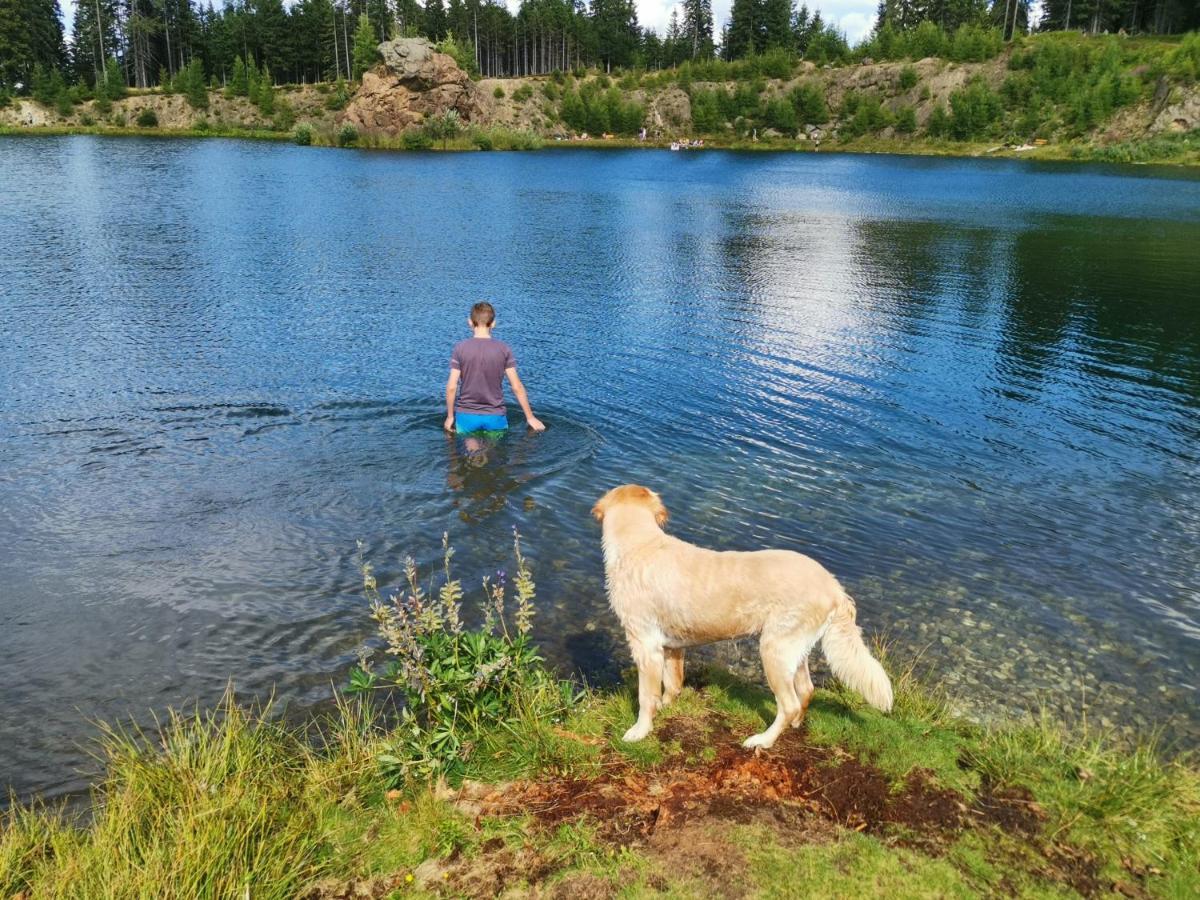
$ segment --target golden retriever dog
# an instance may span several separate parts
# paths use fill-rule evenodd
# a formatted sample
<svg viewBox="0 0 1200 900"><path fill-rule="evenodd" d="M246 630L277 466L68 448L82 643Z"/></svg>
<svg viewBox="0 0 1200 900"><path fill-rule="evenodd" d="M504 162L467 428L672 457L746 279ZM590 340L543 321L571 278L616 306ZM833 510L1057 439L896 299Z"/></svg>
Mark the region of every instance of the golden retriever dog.
<svg viewBox="0 0 1200 900"><path fill-rule="evenodd" d="M640 485L624 485L607 492L591 510L603 527L603 547L609 602L625 629L639 677L637 722L623 735L626 742L640 741L651 732L655 712L675 699L682 689L685 648L757 634L766 677L777 703L777 716L766 730L743 741L746 748L770 748L788 725L799 726L814 690L807 659L818 641L835 675L863 695L872 706L887 713L893 705L892 687L883 667L867 650L856 622L856 607L834 576L816 561L793 551L720 552L693 546L662 531L669 515L658 494Z"/></svg>

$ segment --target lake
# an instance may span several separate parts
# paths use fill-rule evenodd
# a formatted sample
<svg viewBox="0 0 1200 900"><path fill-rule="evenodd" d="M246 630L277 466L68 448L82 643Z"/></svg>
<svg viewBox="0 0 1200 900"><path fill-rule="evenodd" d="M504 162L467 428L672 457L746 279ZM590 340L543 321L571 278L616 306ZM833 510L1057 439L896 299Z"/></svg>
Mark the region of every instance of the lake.
<svg viewBox="0 0 1200 900"><path fill-rule="evenodd" d="M555 665L612 683L629 659L604 597L598 530L587 511L607 487L636 480L662 492L678 536L719 548L790 547L821 559L858 599L860 621L953 690L963 711L985 720L1043 707L1119 735L1161 726L1176 748L1200 735L1200 175L1167 169L847 155L552 150L521 154L384 154L236 141L76 138L0 138L0 789L63 795L85 786L95 719L151 719L170 705L214 702L230 679L246 698L274 693L297 711L325 701L371 636L355 554L361 538L384 586L395 584L406 553L430 572L448 531L467 587L505 565L516 525L539 582L538 638ZM474 300L491 299L546 433L516 429L485 455L474 454L439 430L448 356ZM755 645L744 641L716 657L759 677Z"/></svg>

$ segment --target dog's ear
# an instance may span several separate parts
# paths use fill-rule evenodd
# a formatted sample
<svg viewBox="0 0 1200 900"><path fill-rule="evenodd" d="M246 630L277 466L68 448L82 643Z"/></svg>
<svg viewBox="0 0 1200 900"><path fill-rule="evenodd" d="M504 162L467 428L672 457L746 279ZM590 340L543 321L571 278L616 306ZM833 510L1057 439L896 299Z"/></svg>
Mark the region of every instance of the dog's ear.
<svg viewBox="0 0 1200 900"><path fill-rule="evenodd" d="M663 503L660 496L656 493L652 491L647 491L652 501L655 521L660 528L665 526L669 519L669 512Z"/></svg>
<svg viewBox="0 0 1200 900"><path fill-rule="evenodd" d="M602 522L604 518L603 498L595 503L591 510L592 515L597 522Z"/></svg>

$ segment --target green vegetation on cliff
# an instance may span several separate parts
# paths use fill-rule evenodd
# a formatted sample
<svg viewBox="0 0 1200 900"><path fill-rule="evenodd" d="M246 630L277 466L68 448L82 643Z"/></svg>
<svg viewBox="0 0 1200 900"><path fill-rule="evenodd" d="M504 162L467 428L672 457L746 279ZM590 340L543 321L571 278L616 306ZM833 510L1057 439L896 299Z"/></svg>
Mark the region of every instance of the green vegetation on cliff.
<svg viewBox="0 0 1200 900"><path fill-rule="evenodd" d="M283 726L271 709L247 710L230 693L212 713L170 717L154 736L108 728L101 743L106 773L93 792L92 816L76 822L55 809L16 805L0 819L0 895L32 898L360 897L541 895L572 896L956 896L1195 896L1200 890L1200 774L1188 760L1166 761L1149 747L1120 749L1046 721L980 727L955 718L946 699L885 657L896 687L896 709L885 717L832 681L820 687L803 726L763 754L744 750L738 741L772 718L770 693L715 669L689 669L685 692L659 716L653 737L631 746L618 738L635 714L633 684L611 691L581 691L545 671L529 638L536 594L532 574L517 545L513 584L486 581L480 608L463 610L463 587L449 569L430 585L407 563L398 596L382 597L368 566L363 579L388 664L354 671L351 696L303 728ZM409 702L398 715L384 698L391 689L403 691Z"/></svg>

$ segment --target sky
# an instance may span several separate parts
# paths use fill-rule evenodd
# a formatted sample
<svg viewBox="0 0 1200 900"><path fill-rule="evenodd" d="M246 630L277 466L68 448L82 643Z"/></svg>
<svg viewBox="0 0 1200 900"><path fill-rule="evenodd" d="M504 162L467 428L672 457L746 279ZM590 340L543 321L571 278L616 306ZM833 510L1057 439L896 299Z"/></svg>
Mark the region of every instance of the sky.
<svg viewBox="0 0 1200 900"><path fill-rule="evenodd" d="M810 0L808 4L810 12L820 11L824 20L845 32L847 38L852 45L865 36L872 26L878 0ZM678 7L682 19L682 9L677 0L637 0L639 21L642 26L653 28L661 35L665 34L672 9ZM731 0L713 0L716 36L718 36L722 25L728 19ZM76 0L60 0L64 16L66 34L70 34ZM515 12L519 6L519 0L506 0L509 8Z"/></svg>

